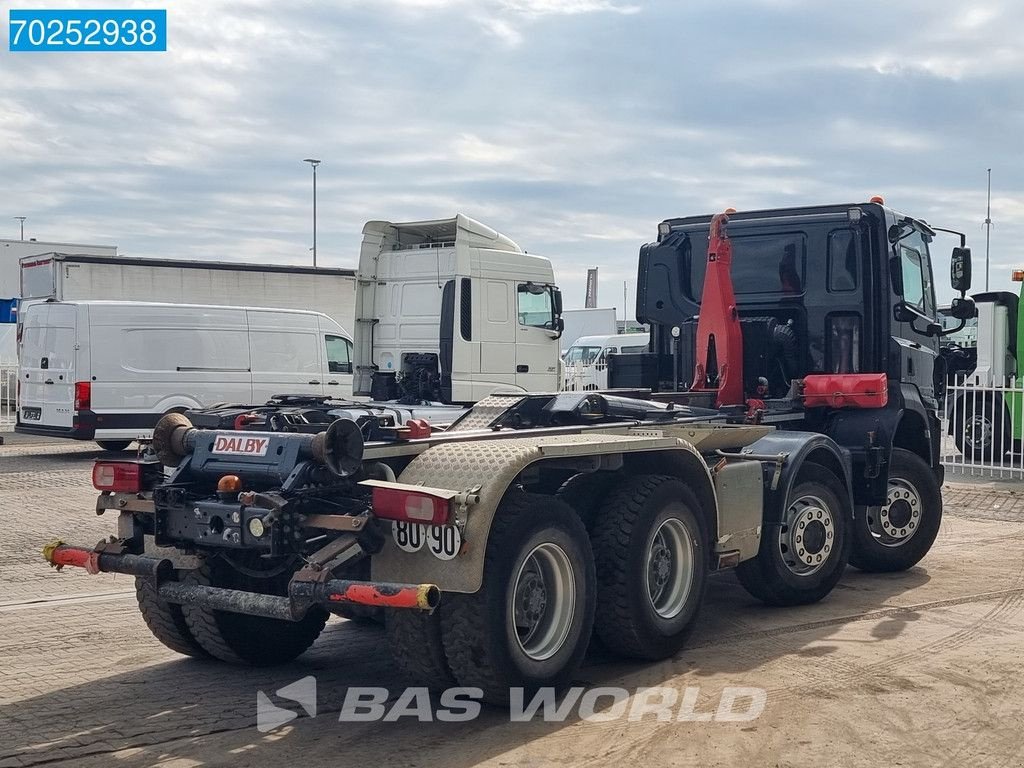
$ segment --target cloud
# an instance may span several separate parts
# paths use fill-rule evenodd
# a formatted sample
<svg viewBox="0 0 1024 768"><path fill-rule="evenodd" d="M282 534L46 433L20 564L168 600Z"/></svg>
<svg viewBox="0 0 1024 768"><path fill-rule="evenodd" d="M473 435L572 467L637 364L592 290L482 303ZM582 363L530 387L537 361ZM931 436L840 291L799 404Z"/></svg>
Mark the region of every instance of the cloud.
<svg viewBox="0 0 1024 768"><path fill-rule="evenodd" d="M637 250L664 218L716 210L862 200L880 192L897 208L967 232L983 260L985 168L994 167L993 264L1011 263L1024 232L1024 162L1016 150L1024 127L1024 93L1018 88L1024 8L1010 2L867 3L856 8L811 2L635 0L344 0L336 3L178 0L171 4L149 0L113 5L169 8L169 51L165 54L0 54L0 231L16 234L14 215L27 215L26 233L55 240L116 242L127 254L306 263L310 241L310 171L301 158L318 156L319 252L324 264L353 265L364 220L436 218L463 211L504 232L529 250L551 256L568 297L580 296L586 267L601 266L604 295L620 296L622 282L635 278ZM68 7L69 3L38 0L37 7Z"/></svg>

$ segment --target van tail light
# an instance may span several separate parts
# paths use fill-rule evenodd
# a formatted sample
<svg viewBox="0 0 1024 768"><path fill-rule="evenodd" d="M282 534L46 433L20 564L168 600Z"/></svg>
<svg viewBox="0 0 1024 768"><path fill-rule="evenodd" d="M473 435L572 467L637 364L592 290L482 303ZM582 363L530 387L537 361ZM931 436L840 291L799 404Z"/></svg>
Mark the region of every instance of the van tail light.
<svg viewBox="0 0 1024 768"><path fill-rule="evenodd" d="M122 493L137 493L143 490L143 475L142 466L136 462L116 462L96 461L92 473L92 481L95 488L100 491L106 491Z"/></svg>
<svg viewBox="0 0 1024 768"><path fill-rule="evenodd" d="M89 410L91 407L91 382L76 382L74 386L74 410L78 411L83 410Z"/></svg>
<svg viewBox="0 0 1024 768"><path fill-rule="evenodd" d="M459 495L455 492L446 490L371 480L360 484L372 486L372 510L374 515L379 518L431 525L442 525L449 521L453 497Z"/></svg>

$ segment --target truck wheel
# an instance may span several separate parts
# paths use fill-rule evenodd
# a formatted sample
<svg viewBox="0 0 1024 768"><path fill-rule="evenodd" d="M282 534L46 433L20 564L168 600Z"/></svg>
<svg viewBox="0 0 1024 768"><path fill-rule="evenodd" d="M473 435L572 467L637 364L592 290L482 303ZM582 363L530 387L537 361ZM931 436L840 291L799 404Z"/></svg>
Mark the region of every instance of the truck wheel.
<svg viewBox="0 0 1024 768"><path fill-rule="evenodd" d="M886 504L879 507L860 507L855 510L851 564L860 569L871 572L888 572L905 570L915 565L927 554L938 533L942 516L941 490L931 469L921 457L907 450L894 447L890 461Z"/></svg>
<svg viewBox="0 0 1024 768"><path fill-rule="evenodd" d="M291 661L309 648L324 628L328 615L321 607L313 606L302 620L294 622L216 610L194 605L181 605L187 626L197 643L213 657L230 663L257 666L271 666ZM191 571L185 579L186 583L199 584L258 592L262 594L286 595L290 571L265 580L244 576L219 559L206 562L200 569Z"/></svg>
<svg viewBox="0 0 1024 768"><path fill-rule="evenodd" d="M569 683L582 661L592 632L596 593L593 555L585 528L574 511L565 503L549 496L516 492L506 498L497 511L488 539L482 587L474 594L448 594L441 610L442 637L448 664L461 686L482 688L486 702L508 705L511 687L522 688L528 698L540 687L562 688Z"/></svg>
<svg viewBox="0 0 1024 768"><path fill-rule="evenodd" d="M682 647L693 628L705 594L708 568L707 539L696 498L688 486L675 477L647 475L627 479L604 503L595 522L592 535L598 584L598 602L595 621L596 633L609 649L626 656L644 659L662 659L673 655Z"/></svg>
<svg viewBox="0 0 1024 768"><path fill-rule="evenodd" d="M203 658L210 656L196 641L192 635L184 618L181 606L165 602L159 597L155 584L151 579L143 577L135 577L136 596L141 615L152 634L163 644L172 650L184 655Z"/></svg>
<svg viewBox="0 0 1024 768"><path fill-rule="evenodd" d="M954 428L955 443L962 455L972 458L976 461L992 462L1004 456L1010 441L1007 427L1009 420L1006 415L1005 408L1001 401L994 404L990 398L977 398L977 402L968 402L966 397L962 397L958 400L957 418Z"/></svg>
<svg viewBox="0 0 1024 768"><path fill-rule="evenodd" d="M846 489L829 469L816 463L806 462L787 500L780 523L764 527L758 556L740 564L736 571L740 583L751 595L768 604L784 606L814 603L826 596L839 580L848 561L850 545L849 528L850 515Z"/></svg>
<svg viewBox="0 0 1024 768"><path fill-rule="evenodd" d="M440 607L431 613L409 610L391 610L386 612L385 623L387 641L398 666L407 677L436 691L440 691L458 685L446 659L442 638L440 611Z"/></svg>
<svg viewBox="0 0 1024 768"><path fill-rule="evenodd" d="M97 443L103 450L110 452L121 452L126 450L132 442L131 440L98 440Z"/></svg>
<svg viewBox="0 0 1024 768"><path fill-rule="evenodd" d="M588 531L591 531L599 509L606 498L610 489L622 476L615 472L605 471L601 472L582 473L574 475L564 482L557 490L555 496L573 508L583 522Z"/></svg>

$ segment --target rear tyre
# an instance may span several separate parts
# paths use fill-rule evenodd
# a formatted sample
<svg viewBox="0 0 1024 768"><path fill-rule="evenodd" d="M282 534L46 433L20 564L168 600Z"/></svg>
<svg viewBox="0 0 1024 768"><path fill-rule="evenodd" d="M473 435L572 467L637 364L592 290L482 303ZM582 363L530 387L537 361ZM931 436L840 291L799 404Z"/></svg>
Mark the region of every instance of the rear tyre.
<svg viewBox="0 0 1024 768"><path fill-rule="evenodd" d="M593 472L576 474L564 482L556 491L555 497L570 505L578 514L588 531L592 530L598 511L607 497L610 490L616 482L621 480L621 474L614 472Z"/></svg>
<svg viewBox="0 0 1024 768"><path fill-rule="evenodd" d="M229 663L254 666L271 666L289 662L309 648L324 628L328 615L321 607L313 606L302 620L294 622L216 610L193 605L182 605L182 611L188 628L195 640L209 655ZM190 572L184 582L258 592L264 594L286 595L291 572L286 572L267 579L243 576L220 559L207 561L200 569Z"/></svg>
<svg viewBox="0 0 1024 768"><path fill-rule="evenodd" d="M126 450L131 445L132 441L130 440L98 440L97 443L103 450L110 452L121 452Z"/></svg>
<svg viewBox="0 0 1024 768"><path fill-rule="evenodd" d="M851 511L848 503L841 501L849 495L843 485L829 469L808 461L802 468L787 500L779 523L764 526L759 553L756 557L740 564L736 571L740 583L751 595L768 604L783 606L814 603L829 594L843 573L849 557Z"/></svg>
<svg viewBox="0 0 1024 768"><path fill-rule="evenodd" d="M441 613L442 636L448 665L461 686L482 688L486 702L507 706L511 688L523 688L526 698L542 687L562 688L571 682L584 657L593 627L596 588L593 556L585 528L574 511L563 502L549 496L514 492L501 503L493 522L487 544L483 584L476 594L448 594Z"/></svg>
<svg viewBox="0 0 1024 768"><path fill-rule="evenodd" d="M601 508L592 532L599 597L595 620L596 634L609 649L622 655L642 659L660 659L672 656L681 648L692 631L706 591L708 567L707 537L696 497L686 484L675 477L648 475L627 479Z"/></svg>
<svg viewBox="0 0 1024 768"><path fill-rule="evenodd" d="M162 644L174 651L187 656L204 658L210 656L197 642L189 630L180 605L168 603L160 598L154 580L143 577L135 577L136 597L141 615L150 631Z"/></svg>
<svg viewBox="0 0 1024 768"><path fill-rule="evenodd" d="M448 664L443 646L440 612L439 608L432 613L409 610L391 610L386 613L385 624L387 641L397 664L406 677L435 691L440 691L458 685Z"/></svg>
<svg viewBox="0 0 1024 768"><path fill-rule="evenodd" d="M928 553L940 529L943 507L940 487L930 467L921 457L907 450L894 447L890 461L886 504L881 506L856 508L853 529L853 548L849 563L860 569L871 572L889 572L906 570L918 563Z"/></svg>

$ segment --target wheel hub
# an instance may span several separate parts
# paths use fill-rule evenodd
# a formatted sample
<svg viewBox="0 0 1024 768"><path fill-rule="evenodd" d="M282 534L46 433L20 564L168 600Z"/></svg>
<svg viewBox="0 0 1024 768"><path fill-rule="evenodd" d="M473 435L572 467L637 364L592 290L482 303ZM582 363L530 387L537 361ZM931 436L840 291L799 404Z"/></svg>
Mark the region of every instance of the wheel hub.
<svg viewBox="0 0 1024 768"><path fill-rule="evenodd" d="M803 496L792 503L787 510L786 519L780 528L779 541L779 550L783 560L792 572L801 576L808 576L819 570L829 558L835 543L835 522L832 511L821 499L813 496Z"/></svg>
<svg viewBox="0 0 1024 768"><path fill-rule="evenodd" d="M874 516L869 514L868 521L870 531L884 546L898 546L903 544L915 534L921 522L922 504L916 488L903 478L891 478L887 494L886 504L879 508Z"/></svg>
<svg viewBox="0 0 1024 768"><path fill-rule="evenodd" d="M569 635L575 610L575 586L572 564L564 550L553 542L537 545L525 558L516 576L509 607L516 641L525 655L534 660L544 660L557 653Z"/></svg>
<svg viewBox="0 0 1024 768"><path fill-rule="evenodd" d="M974 449L982 449L988 446L991 442L994 430L991 421L986 417L979 415L974 415L969 421L965 430L964 439L965 443Z"/></svg>
<svg viewBox="0 0 1024 768"><path fill-rule="evenodd" d="M651 533L646 558L646 569L647 591L650 602L656 613L664 619L673 619L684 609L692 586L695 557L694 552L695 546L688 528L679 518L668 517Z"/></svg>

